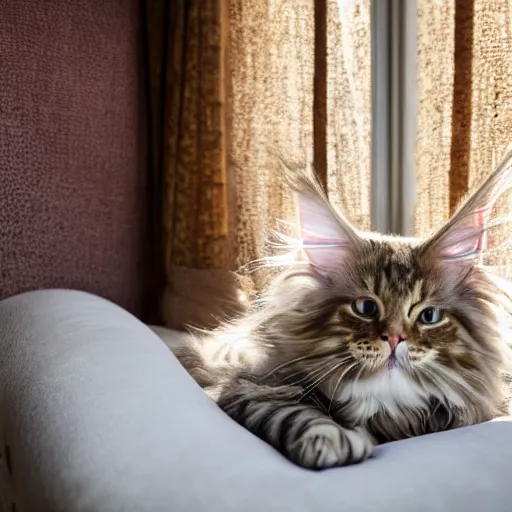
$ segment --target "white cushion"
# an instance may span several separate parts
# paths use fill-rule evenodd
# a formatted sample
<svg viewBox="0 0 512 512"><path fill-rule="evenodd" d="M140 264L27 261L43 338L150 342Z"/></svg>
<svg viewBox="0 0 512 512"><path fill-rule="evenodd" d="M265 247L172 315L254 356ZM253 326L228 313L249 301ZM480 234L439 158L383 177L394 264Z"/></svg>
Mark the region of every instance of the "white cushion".
<svg viewBox="0 0 512 512"><path fill-rule="evenodd" d="M180 366L161 340L143 324L110 302L78 291L44 291L25 294L0 302L1 409L0 414L0 449L3 479L1 488L7 511L12 499L17 511L110 512L249 512L406 511L510 511L512 507L510 476L512 469L512 424L507 418L473 427L390 444L378 448L374 458L360 465L316 473L295 467L273 449L236 424L211 402Z"/></svg>

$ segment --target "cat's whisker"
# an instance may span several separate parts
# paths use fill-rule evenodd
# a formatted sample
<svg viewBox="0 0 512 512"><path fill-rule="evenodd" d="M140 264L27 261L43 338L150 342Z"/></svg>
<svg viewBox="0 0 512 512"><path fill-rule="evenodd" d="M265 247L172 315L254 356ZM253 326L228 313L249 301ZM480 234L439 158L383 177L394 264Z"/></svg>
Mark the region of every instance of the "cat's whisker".
<svg viewBox="0 0 512 512"><path fill-rule="evenodd" d="M302 368L290 374L285 375L281 380L281 382L285 383L287 382L294 377L298 376L302 378L298 382L302 382L303 378L307 378L309 377L304 377L304 368ZM314 372L315 369L321 368L325 365L325 361L320 361L308 368L309 372ZM294 382L294 383L290 385L295 385L297 382Z"/></svg>
<svg viewBox="0 0 512 512"><path fill-rule="evenodd" d="M324 371L325 367L323 367L321 371L318 371L308 377L310 381L311 377L315 379L304 387L299 394L301 399L307 396L308 392L315 388L318 384L330 375L336 369L331 367L328 371ZM320 375L320 377L317 376Z"/></svg>
<svg viewBox="0 0 512 512"><path fill-rule="evenodd" d="M326 362L325 361L321 361L314 365L310 372L304 375L304 370L299 370L291 374L286 376L282 381L284 383L289 379L295 376L301 376L300 380L289 383L287 384L294 386L298 384L308 380L316 373L320 370L324 370ZM347 362L350 358L347 357L342 360L335 360L343 363Z"/></svg>
<svg viewBox="0 0 512 512"><path fill-rule="evenodd" d="M319 353L307 354L287 361L281 364L274 368L269 372L261 377L263 380L271 376L276 372L286 367L294 364L299 362L303 362L307 360L314 360L320 358L324 358L336 355L337 352L331 351L324 353Z"/></svg>
<svg viewBox="0 0 512 512"><path fill-rule="evenodd" d="M311 359L311 354L306 354L306 355L295 358L285 362L272 369L271 371L261 377L262 380L266 379L272 375L279 370L293 364L310 359Z"/></svg>
<svg viewBox="0 0 512 512"><path fill-rule="evenodd" d="M330 375L344 364L343 362L338 363L324 373L316 380L305 388L301 394L300 399L301 400L304 398L315 389Z"/></svg>
<svg viewBox="0 0 512 512"><path fill-rule="evenodd" d="M333 391L331 394L331 397L329 405L327 412L328 415L330 415L331 408L337 392L342 381L346 374L350 371L356 366L357 366L357 362L354 362L346 368L341 374L337 381Z"/></svg>
<svg viewBox="0 0 512 512"><path fill-rule="evenodd" d="M310 381L313 377L314 378L323 372L326 364L325 361L323 361L316 365L315 364L315 369L313 369L306 374L303 372L297 372L292 375L298 375L302 378L296 381L286 383L291 386L296 386L304 382Z"/></svg>
<svg viewBox="0 0 512 512"><path fill-rule="evenodd" d="M352 383L352 389L354 390L355 387L364 369L364 367L365 366L361 365L359 370L354 379Z"/></svg>

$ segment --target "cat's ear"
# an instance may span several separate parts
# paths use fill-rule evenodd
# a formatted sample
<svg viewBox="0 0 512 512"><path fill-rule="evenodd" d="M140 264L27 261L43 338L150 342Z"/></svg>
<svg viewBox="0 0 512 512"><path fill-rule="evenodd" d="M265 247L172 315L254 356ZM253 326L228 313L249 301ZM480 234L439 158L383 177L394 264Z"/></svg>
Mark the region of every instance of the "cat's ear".
<svg viewBox="0 0 512 512"><path fill-rule="evenodd" d="M298 196L298 223L301 240L301 247L308 260L317 267L328 271L338 266L350 256L355 244L359 238L355 230L344 216L336 211L329 202L326 196L316 180L305 174L296 175L293 186Z"/></svg>
<svg viewBox="0 0 512 512"><path fill-rule="evenodd" d="M489 234L491 229L496 228L510 222L511 218L507 214L496 217L494 207L499 199L512 188L512 150L498 167L461 205L449 221L430 239L423 246L424 251L443 263L470 261L484 251L497 248L496 240L490 240Z"/></svg>

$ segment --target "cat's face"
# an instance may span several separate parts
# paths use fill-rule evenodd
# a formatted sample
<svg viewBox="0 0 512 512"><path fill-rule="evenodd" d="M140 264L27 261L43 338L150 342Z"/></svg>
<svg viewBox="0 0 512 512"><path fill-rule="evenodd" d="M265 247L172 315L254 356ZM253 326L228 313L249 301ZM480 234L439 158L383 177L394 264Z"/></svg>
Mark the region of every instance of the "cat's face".
<svg viewBox="0 0 512 512"><path fill-rule="evenodd" d="M338 367L332 374L334 382L342 372L345 380L362 380L391 372L402 372L414 382L435 384L445 395L485 392L487 384L493 386L498 367L502 362L503 339L507 332L503 326L498 288L481 269L465 263L453 268L446 268L436 263L421 244L399 239L387 239L363 237L352 254L326 273L315 270L309 272L295 271L285 274L276 284L274 290L274 330L277 348L284 360L297 360L302 373L320 376L322 370Z"/></svg>
<svg viewBox="0 0 512 512"><path fill-rule="evenodd" d="M483 320L492 321L494 314L480 289L492 286L478 270L468 267L455 270L443 269L422 254L421 245L397 238L393 240L362 239L351 264L360 288L351 290L350 297L346 297L336 313L341 326L348 332L344 339L349 353L357 361L363 375L400 368L411 373L420 372L438 364L443 364L450 368L469 368L479 366L475 356L481 352L490 350L486 337L486 329L477 324ZM344 288L342 273L335 288Z"/></svg>

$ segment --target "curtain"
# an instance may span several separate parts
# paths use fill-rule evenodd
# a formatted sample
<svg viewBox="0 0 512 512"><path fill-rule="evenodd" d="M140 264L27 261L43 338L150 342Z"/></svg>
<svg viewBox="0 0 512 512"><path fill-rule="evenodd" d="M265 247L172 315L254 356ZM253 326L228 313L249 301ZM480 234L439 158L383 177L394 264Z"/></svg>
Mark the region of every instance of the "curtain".
<svg viewBox="0 0 512 512"><path fill-rule="evenodd" d="M418 123L416 153L416 170L418 191L416 229L418 235L427 235L448 218L461 198L489 173L504 155L512 139L512 2L508 0L418 0Z"/></svg>
<svg viewBox="0 0 512 512"><path fill-rule="evenodd" d="M240 287L239 278L230 271L235 267L234 236L234 180L228 164L230 139L228 127L230 115L228 44L228 28L229 6L224 2L217 0L154 0L144 4L148 43L149 81L153 164L160 172L162 229L165 290L162 297L161 311L163 320L167 325L179 327L185 323L206 324L212 315L219 314L226 305L232 310L239 306L236 294Z"/></svg>
<svg viewBox="0 0 512 512"><path fill-rule="evenodd" d="M241 270L247 264L267 255L266 241L269 231L278 227L278 220L293 221L296 206L278 176L277 156L290 163L305 165L313 162L319 178L333 199L361 229L369 226L370 101L370 1L306 0L153 0L144 4L146 26L152 138L152 165L160 169L162 196L161 212L165 290L162 295L161 310L164 324L179 329L188 324L211 327L226 315L245 309L248 298L264 286L259 274Z"/></svg>

